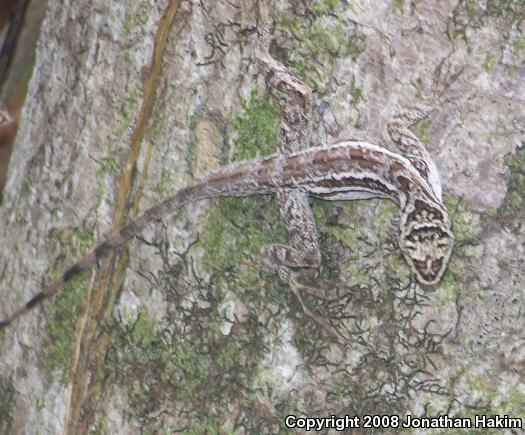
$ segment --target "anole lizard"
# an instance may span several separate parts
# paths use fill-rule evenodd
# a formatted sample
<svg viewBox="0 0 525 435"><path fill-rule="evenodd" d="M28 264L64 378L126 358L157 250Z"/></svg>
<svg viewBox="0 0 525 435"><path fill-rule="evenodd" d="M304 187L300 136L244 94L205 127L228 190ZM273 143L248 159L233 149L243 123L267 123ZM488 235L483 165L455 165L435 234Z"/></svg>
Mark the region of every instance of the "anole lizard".
<svg viewBox="0 0 525 435"><path fill-rule="evenodd" d="M430 285L437 283L443 275L449 260L454 240L451 228L451 218L442 201L439 177L436 167L424 146L408 128L427 116L441 101L437 95L427 104L413 109L395 118L387 126L390 137L404 155L398 154L364 141L342 141L329 146L307 148L311 136L313 98L310 90L290 70L269 55L271 24L268 2L259 2L257 13L257 40L253 58L260 71L264 73L270 86L281 91L284 96L279 139L279 153L266 157L241 162L215 170L147 210L136 219L130 221L34 296L22 307L0 322L1 329L46 298L53 295L71 278L94 265L103 257L136 235L148 224L158 220L192 202L225 196L240 197L275 194L290 237L290 245L275 244L265 247L262 254L273 265L283 280L293 283L290 268L319 268L321 259L314 219L308 203L308 196L337 201L378 198L392 200L400 208L398 243L403 256L420 283Z"/></svg>

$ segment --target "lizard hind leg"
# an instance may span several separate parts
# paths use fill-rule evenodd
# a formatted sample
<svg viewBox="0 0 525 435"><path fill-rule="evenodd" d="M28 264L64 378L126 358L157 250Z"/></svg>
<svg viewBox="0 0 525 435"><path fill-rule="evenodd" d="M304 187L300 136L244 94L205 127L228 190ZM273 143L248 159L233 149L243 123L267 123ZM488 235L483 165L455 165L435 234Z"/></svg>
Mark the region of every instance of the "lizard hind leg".
<svg viewBox="0 0 525 435"><path fill-rule="evenodd" d="M321 263L321 256L316 228L312 212L309 205L306 192L290 190L277 192L277 199L282 217L286 226L290 241L290 245L278 244L273 244L263 247L262 252L262 256L266 264L278 272L281 278L285 282L290 282L292 274L290 270L285 269L303 268L318 269Z"/></svg>
<svg viewBox="0 0 525 435"><path fill-rule="evenodd" d="M258 0L256 14L258 41L254 56L255 63L265 76L267 84L280 92L281 123L278 144L278 151L285 155L307 148L311 139L313 123L313 96L309 87L298 77L269 53L272 26L276 9L273 1ZM304 302L300 290L303 286L297 283L294 276L294 268L317 269L322 264L315 222L308 201L308 194L298 189L284 189L276 193L281 216L286 226L290 241L289 245L273 244L263 247L262 252L263 263L278 274L283 282L287 284L300 303L304 314L326 330L333 336L337 336L329 324L310 310Z"/></svg>
<svg viewBox="0 0 525 435"><path fill-rule="evenodd" d="M270 269L278 273L281 280L288 285L300 304L304 315L313 321L330 335L340 341L342 337L329 322L312 311L305 302L300 291L307 289L296 280L293 269L301 268L318 269L321 263L321 256L316 228L312 212L308 203L308 198L305 192L290 190L278 192L277 197L281 214L285 222L290 239L291 245L273 244L265 246L261 252L264 264L270 267Z"/></svg>
<svg viewBox="0 0 525 435"><path fill-rule="evenodd" d="M316 227L312 212L308 202L308 197L305 192L291 190L277 193L277 199L282 217L285 223L291 245L279 244L272 244L264 246L261 251L261 256L265 265L278 274L282 282L288 286L301 306L304 315L315 323L339 342L344 342L343 338L332 325L325 319L311 310L302 296L302 290L316 297L314 289L308 288L298 282L296 278L295 269L318 269L321 264L321 255Z"/></svg>

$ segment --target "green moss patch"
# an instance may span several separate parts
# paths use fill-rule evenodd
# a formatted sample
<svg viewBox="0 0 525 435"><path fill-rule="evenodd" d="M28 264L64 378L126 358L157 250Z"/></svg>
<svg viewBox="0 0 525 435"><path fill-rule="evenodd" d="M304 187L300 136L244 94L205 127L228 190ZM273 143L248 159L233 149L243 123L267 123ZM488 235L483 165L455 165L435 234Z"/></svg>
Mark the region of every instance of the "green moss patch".
<svg viewBox="0 0 525 435"><path fill-rule="evenodd" d="M81 312L83 304L83 294L87 281L84 276L77 276L67 283L54 299L52 304L46 304L47 334L45 338L45 348L47 348L49 353L43 363L44 369L49 373L57 371L61 382L65 384L69 376L72 360L74 341L77 325L78 318Z"/></svg>
<svg viewBox="0 0 525 435"><path fill-rule="evenodd" d="M68 378L72 360L74 340L77 326L77 321L83 306L85 288L87 284L87 279L85 275L81 274L74 277L68 282L64 286L53 299L53 303L46 304L47 332L45 339L48 356L43 362L44 369L49 372L58 371L61 382L65 383ZM64 231L53 231L50 235L50 240L56 241L62 246L71 246L74 258L78 260L88 253L93 248L95 241L93 232L84 228L75 228L68 243L63 242ZM58 277L62 272L54 272L50 279Z"/></svg>
<svg viewBox="0 0 525 435"><path fill-rule="evenodd" d="M12 413L15 402L15 390L11 382L1 377L0 378L0 432L6 434L11 432L11 428L13 421Z"/></svg>
<svg viewBox="0 0 525 435"><path fill-rule="evenodd" d="M211 207L196 244L192 246L183 263L173 270L166 261L166 268L156 275L156 286L166 295L168 310L162 319L143 309L133 316L126 315L114 325L115 336L106 371L125 387L129 400L130 420L147 432L162 430L179 431L192 434L228 432L227 421L235 408L240 417L250 410L255 393L251 393L260 363L264 358L264 340L270 328L279 328L279 322L261 323L258 317L270 307L288 306L289 298L276 277L260 270L260 248L269 243L287 240L276 204L267 198L221 198ZM235 160L241 160L275 152L279 114L276 108L262 99L254 92L247 101L242 102L242 112L233 122L237 138L235 142ZM224 312L225 297L245 307L246 313L242 320L230 324L232 329L227 333L224 328L229 319ZM273 313L286 310L273 307Z"/></svg>
<svg viewBox="0 0 525 435"><path fill-rule="evenodd" d="M237 118L234 122L235 131L238 136L235 142L235 161L270 155L276 152L278 128L280 119L278 107L260 98L255 90L253 91L249 100L241 100L242 113Z"/></svg>
<svg viewBox="0 0 525 435"><path fill-rule="evenodd" d="M315 2L310 6L305 6L303 11L300 7L295 7L290 11L281 11L277 24L294 38L288 54L288 63L292 70L315 92L323 92L328 84L329 76L320 66L327 65L333 67L339 58L349 57L355 60L363 51L365 47L365 40L363 36L351 35L347 33L348 24L337 18L343 16L346 9L346 3L339 0L324 0ZM304 19L305 15L310 16L309 20Z"/></svg>

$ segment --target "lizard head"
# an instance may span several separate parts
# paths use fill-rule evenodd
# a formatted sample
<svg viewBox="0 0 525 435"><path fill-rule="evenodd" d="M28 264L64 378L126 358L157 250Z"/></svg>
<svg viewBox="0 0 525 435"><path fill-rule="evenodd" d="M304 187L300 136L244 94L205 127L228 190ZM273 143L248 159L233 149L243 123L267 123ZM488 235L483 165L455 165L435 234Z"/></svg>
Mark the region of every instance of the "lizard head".
<svg viewBox="0 0 525 435"><path fill-rule="evenodd" d="M451 219L446 209L439 207L432 207L425 203L416 201L414 208L411 212L402 216L399 243L400 248L407 262L415 273L420 283L430 285L436 284L441 278L446 269L453 248L454 238L451 229Z"/></svg>

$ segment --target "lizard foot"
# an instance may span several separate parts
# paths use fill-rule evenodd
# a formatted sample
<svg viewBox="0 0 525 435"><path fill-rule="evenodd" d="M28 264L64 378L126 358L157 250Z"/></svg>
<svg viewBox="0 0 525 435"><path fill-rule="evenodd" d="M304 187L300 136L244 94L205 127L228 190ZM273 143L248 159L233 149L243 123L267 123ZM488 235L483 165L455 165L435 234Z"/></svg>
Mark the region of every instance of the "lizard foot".
<svg viewBox="0 0 525 435"><path fill-rule="evenodd" d="M292 247L282 244L271 244L264 246L261 250L261 254L263 269L272 273L277 273L283 283L289 284L294 276L294 269L317 271L320 266L320 255L317 249L311 250L305 249L301 251Z"/></svg>
<svg viewBox="0 0 525 435"><path fill-rule="evenodd" d="M274 244L263 247L261 251L263 262L265 269L269 269L277 273L283 283L287 284L301 305L304 315L315 322L319 326L338 341L343 343L344 339L328 321L313 313L309 307L305 303L301 294L303 290L314 297L320 296L316 290L302 285L295 279L292 267L300 267L293 264L287 257L290 251L290 247L284 245Z"/></svg>
<svg viewBox="0 0 525 435"><path fill-rule="evenodd" d="M443 58L443 59L434 70L433 79L434 83L432 89L432 94L436 96L441 97L444 92L461 76L463 72L465 67L461 66L452 71L450 67L446 62L447 58Z"/></svg>
<svg viewBox="0 0 525 435"><path fill-rule="evenodd" d="M272 273L278 273L281 279L284 283L288 283L291 275L291 272L287 266L285 262L286 254L286 246L277 244L265 245L261 250L261 254L262 264L264 270Z"/></svg>
<svg viewBox="0 0 525 435"><path fill-rule="evenodd" d="M320 327L326 331L327 333L338 341L344 343L344 337L326 320L312 312L308 306L305 303L302 297L301 292L303 286L296 281L292 279L289 283L290 288L292 292L296 297L299 302L306 317L310 318L312 320Z"/></svg>
<svg viewBox="0 0 525 435"><path fill-rule="evenodd" d="M451 95L445 96L444 94L449 88L463 73L465 67L463 66L458 67L453 70L447 65L447 56L436 67L433 74L432 86L429 92L424 90L421 81L418 80L412 83L419 93L424 96L424 99L428 105L434 107L434 108L439 106L446 102L450 102L455 100L461 96L461 94L457 95Z"/></svg>

